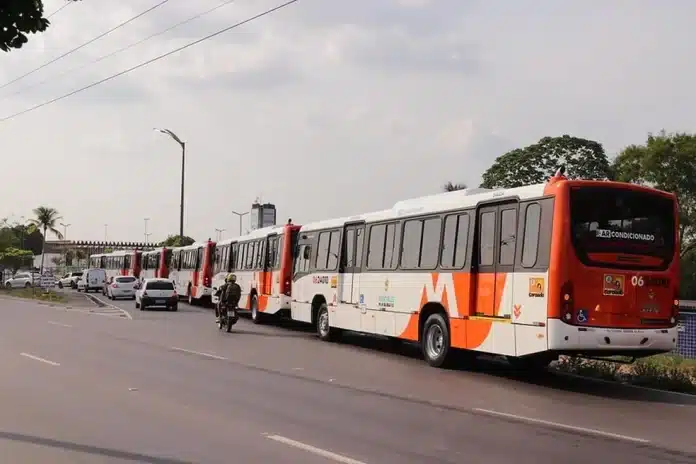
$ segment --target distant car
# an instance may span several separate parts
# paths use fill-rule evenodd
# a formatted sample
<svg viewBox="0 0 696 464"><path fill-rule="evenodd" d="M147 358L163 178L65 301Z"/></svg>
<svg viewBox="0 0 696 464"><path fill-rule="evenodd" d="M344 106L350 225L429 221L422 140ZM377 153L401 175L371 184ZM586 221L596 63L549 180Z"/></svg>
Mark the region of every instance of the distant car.
<svg viewBox="0 0 696 464"><path fill-rule="evenodd" d="M77 288L77 284L78 278L82 276L84 272L78 271L80 272L71 272L66 274L58 280L58 287L61 288L67 287L72 288Z"/></svg>
<svg viewBox="0 0 696 464"><path fill-rule="evenodd" d="M135 299L135 295L139 282L134 276L117 276L109 280L111 281L106 287L105 294L108 298L113 300L121 298Z"/></svg>
<svg viewBox="0 0 696 464"><path fill-rule="evenodd" d="M102 291L106 278L106 274L104 269L92 268L94 269L88 269L83 271L83 275L79 279L77 286L77 291L79 292L83 291L87 293L91 291Z"/></svg>
<svg viewBox="0 0 696 464"><path fill-rule="evenodd" d="M16 288L30 288L34 281L34 275L29 272L19 272L11 278L6 280L4 285L7 289ZM38 275L37 278L38 281Z"/></svg>
<svg viewBox="0 0 696 464"><path fill-rule="evenodd" d="M143 311L150 307L162 307L174 311L178 311L178 296L175 290L174 284L171 280L159 278L149 279L144 280L140 287L136 292L135 297L135 307Z"/></svg>

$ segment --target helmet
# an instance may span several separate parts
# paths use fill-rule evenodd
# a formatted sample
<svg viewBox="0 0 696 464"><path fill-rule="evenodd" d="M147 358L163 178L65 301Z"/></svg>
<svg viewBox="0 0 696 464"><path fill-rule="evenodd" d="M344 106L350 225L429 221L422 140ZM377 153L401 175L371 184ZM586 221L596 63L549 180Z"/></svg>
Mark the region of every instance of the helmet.
<svg viewBox="0 0 696 464"><path fill-rule="evenodd" d="M226 280L227 282L231 282L232 283L236 282L236 275L232 273L231 273L227 275Z"/></svg>

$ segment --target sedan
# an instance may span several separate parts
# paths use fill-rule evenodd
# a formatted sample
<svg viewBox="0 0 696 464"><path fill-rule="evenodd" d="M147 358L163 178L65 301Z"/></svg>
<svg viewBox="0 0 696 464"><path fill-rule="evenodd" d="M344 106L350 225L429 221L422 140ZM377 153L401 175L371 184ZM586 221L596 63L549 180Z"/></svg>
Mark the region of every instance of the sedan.
<svg viewBox="0 0 696 464"><path fill-rule="evenodd" d="M161 278L145 279L140 288L136 291L135 298L135 307L143 311L147 308L152 307L162 307L174 311L178 311L178 296L175 290L173 282L170 280Z"/></svg>

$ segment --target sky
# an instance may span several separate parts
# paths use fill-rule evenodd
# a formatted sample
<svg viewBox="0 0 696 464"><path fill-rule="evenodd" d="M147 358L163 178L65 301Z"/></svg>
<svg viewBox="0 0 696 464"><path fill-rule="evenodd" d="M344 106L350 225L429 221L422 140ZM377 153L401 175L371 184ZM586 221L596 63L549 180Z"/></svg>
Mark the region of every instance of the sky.
<svg viewBox="0 0 696 464"><path fill-rule="evenodd" d="M290 218L297 224L389 208L398 200L437 193L447 181L475 186L497 156L545 137L567 134L600 141L612 157L628 144L643 143L650 131L692 131L696 126L696 62L694 58L696 1L588 0L581 2L546 0L301 0L287 7L61 101L0 122L0 158L5 166L0 177L0 216L19 221L40 204L58 209L70 240L145 241L145 223L152 242L179 232L180 146L152 128L169 128L186 142L185 234L204 241L222 228L224 239L238 235L238 219L231 211L248 211L255 199L276 204L279 224ZM55 14L48 32L33 36L22 49L0 54L0 120L177 48L281 4L282 0L237 0L191 22L102 60L96 60L225 2L221 0L171 0L118 30L10 85L4 85L153 6L162 0L80 1ZM61 7L64 0L44 0L47 14Z"/></svg>

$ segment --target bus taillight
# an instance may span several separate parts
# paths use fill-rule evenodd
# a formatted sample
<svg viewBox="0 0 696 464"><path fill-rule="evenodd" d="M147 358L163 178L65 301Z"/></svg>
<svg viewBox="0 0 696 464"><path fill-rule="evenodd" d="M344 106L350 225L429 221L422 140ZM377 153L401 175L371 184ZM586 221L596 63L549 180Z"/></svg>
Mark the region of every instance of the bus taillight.
<svg viewBox="0 0 696 464"><path fill-rule="evenodd" d="M561 290L561 315L563 322L570 324L574 323L573 322L574 311L573 292L573 286L571 281L567 281L562 285Z"/></svg>

